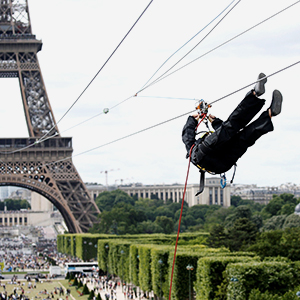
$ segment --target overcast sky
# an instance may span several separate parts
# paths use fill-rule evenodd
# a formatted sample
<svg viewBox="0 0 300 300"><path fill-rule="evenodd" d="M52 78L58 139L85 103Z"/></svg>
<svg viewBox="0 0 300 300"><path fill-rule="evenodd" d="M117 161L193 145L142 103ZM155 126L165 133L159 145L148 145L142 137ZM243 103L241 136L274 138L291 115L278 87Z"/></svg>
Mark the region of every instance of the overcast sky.
<svg viewBox="0 0 300 300"><path fill-rule="evenodd" d="M216 17L232 1L216 0L205 1L199 0L154 0L148 9L119 48L93 82L67 115L59 122L58 127L62 136L73 138L73 161L83 181L105 184L104 171L108 171L108 184L138 182L145 184L163 184L184 183L188 165L185 148L181 140L181 132L188 115L141 133L105 146L101 146L156 124L189 112L194 109L194 99L203 99L209 103L256 81L259 72L269 75L300 60L300 3L194 62L141 92L138 96L128 99L140 90L167 58ZM83 91L149 3L149 0L53 0L49 1L28 0L33 33L43 42L42 52L37 53L50 102L57 122L61 118ZM265 88L266 110L270 103L274 88L283 93L283 107L280 115L273 118L275 131L264 136L239 160L234 183L238 183L274 186L289 182L300 184L300 164L299 149L300 140L299 95L300 63L269 78ZM230 39L292 4L297 1L242 0L208 36L186 57L173 70L190 62ZM1 79L2 102L0 123L1 137L27 137L28 133L22 105L18 79ZM247 88L214 104L209 112L225 120L250 88ZM169 69L201 40L221 18L219 18L169 60L155 76L160 75ZM190 170L189 183L199 183L199 172L193 165ZM113 107L108 113L103 115L103 109ZM91 120L78 126L74 126L91 118ZM232 170L226 174L231 179Z"/></svg>

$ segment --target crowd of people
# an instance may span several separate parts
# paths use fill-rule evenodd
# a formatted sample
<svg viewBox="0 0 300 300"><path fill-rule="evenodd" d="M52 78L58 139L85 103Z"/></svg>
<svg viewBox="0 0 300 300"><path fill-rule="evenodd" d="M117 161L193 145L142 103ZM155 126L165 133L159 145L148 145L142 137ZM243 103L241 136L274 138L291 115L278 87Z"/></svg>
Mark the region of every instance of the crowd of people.
<svg viewBox="0 0 300 300"><path fill-rule="evenodd" d="M66 300L68 300L70 293L68 289L64 290L61 286L59 287L54 287L53 290L48 291L48 290L43 288L39 289L38 285L34 282L33 284L31 281L27 282L23 280L18 280L17 276L14 276L11 281L0 282L0 284L3 290L0 294L0 300L26 300L33 299L33 294L35 299L50 300L65 300L61 297L65 297ZM8 285L12 285L13 287L12 289L8 289Z"/></svg>
<svg viewBox="0 0 300 300"><path fill-rule="evenodd" d="M10 271L14 272L23 271L35 273L49 270L51 264L49 261L50 258L62 267L69 262L81 261L80 259L56 252L56 241L46 242L34 243L30 241L20 239L14 240L6 238L0 240L0 263L2 262L4 267L3 271ZM75 300L70 294L70 289L64 289L60 286L50 291L43 289L39 291L40 285L43 281L49 278L42 279L35 276L21 277L14 274L10 280L0 281L2 292L0 289L0 300L33 300L27 295L32 291L36 292L35 300ZM125 284L122 286L120 278L109 277L105 276L92 276L80 277L78 274L78 280L81 280L83 284L87 284L89 290L94 290L95 296L94 300L99 292L102 299L108 300L127 299L145 299L144 296L137 292L135 288ZM14 288L7 289L8 285Z"/></svg>

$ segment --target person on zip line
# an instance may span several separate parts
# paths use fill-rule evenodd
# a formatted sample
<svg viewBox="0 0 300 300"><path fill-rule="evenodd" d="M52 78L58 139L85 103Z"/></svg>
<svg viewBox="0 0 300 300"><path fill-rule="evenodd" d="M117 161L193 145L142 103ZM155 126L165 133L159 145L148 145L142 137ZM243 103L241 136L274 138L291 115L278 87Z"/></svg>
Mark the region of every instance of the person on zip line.
<svg viewBox="0 0 300 300"><path fill-rule="evenodd" d="M229 170L232 166L236 165L237 160L246 152L249 147L253 146L258 139L265 134L274 130L272 121L272 117L276 116L281 113L282 99L282 95L279 90L274 90L270 106L254 121L251 121L257 113L261 110L266 100L258 98L265 93L265 84L267 80L265 73L260 73L257 82L251 91L247 93L245 97L234 110L230 115L226 121L224 121L212 115L208 115L208 119L215 131L214 132L196 140L196 129L200 118L200 114L196 113L188 117L187 121L182 132L182 139L188 153L188 157L191 156L191 162L199 168L203 170L217 174L222 174Z"/></svg>

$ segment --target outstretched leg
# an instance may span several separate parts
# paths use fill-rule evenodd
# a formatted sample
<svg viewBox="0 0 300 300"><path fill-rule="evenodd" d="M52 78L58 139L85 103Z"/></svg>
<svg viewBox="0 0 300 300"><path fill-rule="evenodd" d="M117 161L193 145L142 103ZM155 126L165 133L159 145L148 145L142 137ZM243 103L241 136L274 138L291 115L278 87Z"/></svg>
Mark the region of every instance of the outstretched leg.
<svg viewBox="0 0 300 300"><path fill-rule="evenodd" d="M228 146L227 152L231 154L229 155L234 163L246 152L248 148L255 144L256 141L263 135L274 130L273 123L272 125L271 117L278 115L281 111L282 97L281 93L276 89L273 94L272 102L270 108L266 111L262 113L258 119L251 123L238 133L232 140Z"/></svg>
<svg viewBox="0 0 300 300"><path fill-rule="evenodd" d="M265 103L265 99L260 99L256 96L263 94L265 90L264 85L267 81L266 74L260 73L258 77L258 81L253 90L250 91L235 109L230 115L227 120L223 122L221 126L211 135L205 139L201 146L202 150L207 153L208 151L212 150L216 147L218 147L229 141L242 129L246 126L261 109Z"/></svg>

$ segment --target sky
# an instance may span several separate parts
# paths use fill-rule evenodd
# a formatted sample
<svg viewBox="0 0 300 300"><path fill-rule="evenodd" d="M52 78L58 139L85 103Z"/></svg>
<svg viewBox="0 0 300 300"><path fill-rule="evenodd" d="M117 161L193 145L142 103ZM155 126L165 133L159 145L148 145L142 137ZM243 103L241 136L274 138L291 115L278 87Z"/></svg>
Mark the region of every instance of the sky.
<svg viewBox="0 0 300 300"><path fill-rule="evenodd" d="M282 113L272 119L275 129L257 141L238 162L234 183L241 184L255 184L259 186L277 186L284 183L300 184L300 169L299 144L300 138L299 93L300 64L284 69L300 60L300 1L292 7L225 44L220 45L291 5L297 1L259 0L248 1L214 0L207 1L197 0L154 0L114 54L100 72L101 68L147 6L151 0L110 0L28 0L33 34L43 42L42 50L37 54L49 100L62 137L73 137L73 162L84 182L96 182L105 185L107 180L109 185L139 182L143 184L184 184L187 175L188 163L185 147L181 139L182 129L190 112L194 110L196 99L203 99L208 103L215 101L246 86L250 86L213 104L208 112L225 120L256 81L259 72L264 72L269 77L263 97L266 101L265 110L270 105L273 89L279 89L283 96ZM2 137L28 137L28 132L24 115L18 79L0 79L2 104L0 115L0 129ZM134 97L167 59L184 44L186 45L165 63L152 80L164 73L181 60L168 74L185 65L186 66L140 92ZM199 171L191 165L188 183L199 183ZM214 28L224 14L209 25L230 3L233 10ZM205 27L190 43L185 43ZM233 169L226 173L230 180ZM102 113L105 108L111 108L107 114ZM141 130L163 123L148 130ZM73 104L71 110L63 117ZM193 48L192 52L186 55Z"/></svg>

